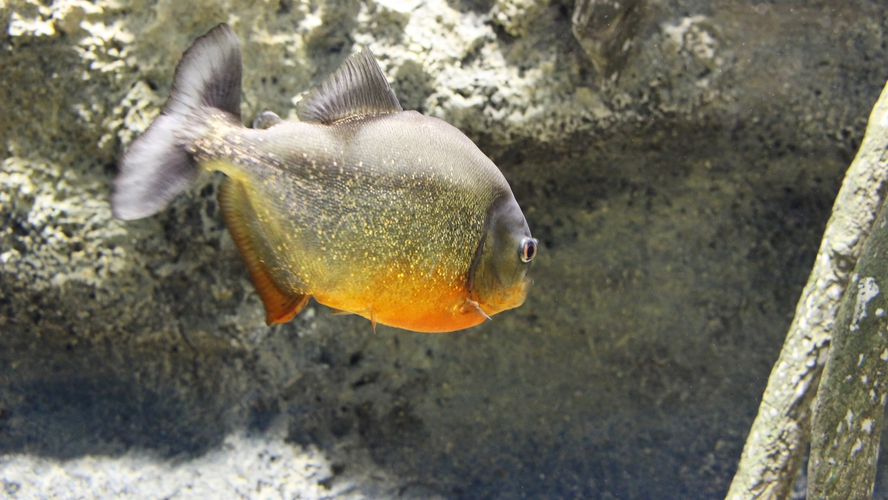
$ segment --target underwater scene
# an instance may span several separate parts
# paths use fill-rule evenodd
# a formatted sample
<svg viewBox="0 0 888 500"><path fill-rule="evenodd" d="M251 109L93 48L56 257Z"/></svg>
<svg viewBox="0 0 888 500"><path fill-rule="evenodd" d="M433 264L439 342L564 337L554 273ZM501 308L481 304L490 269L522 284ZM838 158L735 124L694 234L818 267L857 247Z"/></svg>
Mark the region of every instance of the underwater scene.
<svg viewBox="0 0 888 500"><path fill-rule="evenodd" d="M888 498L888 468L877 462L888 381L885 288L888 212L880 213L888 179L888 4L881 0L264 0L0 0L0 498L527 499Z"/></svg>

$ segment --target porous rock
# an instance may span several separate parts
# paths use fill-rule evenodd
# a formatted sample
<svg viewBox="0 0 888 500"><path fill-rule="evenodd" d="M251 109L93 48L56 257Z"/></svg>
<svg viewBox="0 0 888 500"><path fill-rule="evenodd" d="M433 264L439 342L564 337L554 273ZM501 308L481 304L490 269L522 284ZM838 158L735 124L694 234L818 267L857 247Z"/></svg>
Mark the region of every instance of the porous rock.
<svg viewBox="0 0 888 500"><path fill-rule="evenodd" d="M603 57L620 59L610 66L595 63L575 35L571 1L465 0L161 1L119 0L30 2L0 0L0 149L0 415L0 475L4 494L13 498L69 496L322 498L713 498L725 493L843 173L861 137L866 117L887 77L888 11L882 2L644 1L630 37ZM160 110L176 63L190 41L223 20L233 26L244 44L244 122L266 109L292 117L295 101L362 45L372 48L405 106L446 120L464 130L504 170L541 246L528 303L469 331L433 336L371 327L361 318L337 316L313 303L291 323L269 328L214 201L219 178L210 176L152 219L124 223L110 217L108 191L121 152Z"/></svg>

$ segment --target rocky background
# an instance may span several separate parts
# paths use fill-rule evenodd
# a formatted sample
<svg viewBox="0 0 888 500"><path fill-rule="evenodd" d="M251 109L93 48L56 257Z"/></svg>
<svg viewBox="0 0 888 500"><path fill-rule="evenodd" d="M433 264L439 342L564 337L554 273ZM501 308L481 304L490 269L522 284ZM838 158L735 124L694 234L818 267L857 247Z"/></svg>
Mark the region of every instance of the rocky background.
<svg viewBox="0 0 888 500"><path fill-rule="evenodd" d="M888 77L888 7L880 0L701 1L495 0L282 0L276 1L0 0L0 430L0 497L309 498L573 499L716 498L725 493L814 255L838 185L859 144L870 108ZM214 194L219 178L209 177L157 217L125 224L110 217L109 186L122 150L156 115L167 94L176 62L192 40L223 20L233 26L244 43L244 120L267 108L291 117L299 97L363 44L375 52L404 107L445 119L465 131L502 168L543 247L531 272L536 282L526 304L469 331L431 336L380 327L312 304L290 324L266 328L262 307L222 222ZM888 499L886 477L879 477L876 496Z"/></svg>

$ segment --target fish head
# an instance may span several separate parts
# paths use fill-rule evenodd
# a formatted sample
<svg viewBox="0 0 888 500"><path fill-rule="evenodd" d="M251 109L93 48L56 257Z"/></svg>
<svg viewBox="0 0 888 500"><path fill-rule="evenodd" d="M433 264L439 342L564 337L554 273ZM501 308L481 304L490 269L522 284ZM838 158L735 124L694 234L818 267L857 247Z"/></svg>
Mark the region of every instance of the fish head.
<svg viewBox="0 0 888 500"><path fill-rule="evenodd" d="M524 303L533 280L527 275L537 251L538 241L532 237L523 213L511 193L498 198L493 204L489 213L485 231L473 262L469 282L472 297L487 315L492 315L502 311L520 306Z"/></svg>

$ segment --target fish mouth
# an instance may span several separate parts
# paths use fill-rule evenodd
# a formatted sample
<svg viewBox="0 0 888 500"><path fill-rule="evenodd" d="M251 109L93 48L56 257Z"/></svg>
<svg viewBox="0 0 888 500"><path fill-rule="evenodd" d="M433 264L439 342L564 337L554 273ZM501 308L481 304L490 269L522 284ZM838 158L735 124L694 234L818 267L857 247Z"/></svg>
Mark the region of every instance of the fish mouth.
<svg viewBox="0 0 888 500"><path fill-rule="evenodd" d="M521 306L525 301L533 281L530 277L525 277L511 287L501 289L488 300L483 301L479 301L480 308L487 314L491 315Z"/></svg>

